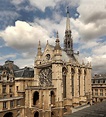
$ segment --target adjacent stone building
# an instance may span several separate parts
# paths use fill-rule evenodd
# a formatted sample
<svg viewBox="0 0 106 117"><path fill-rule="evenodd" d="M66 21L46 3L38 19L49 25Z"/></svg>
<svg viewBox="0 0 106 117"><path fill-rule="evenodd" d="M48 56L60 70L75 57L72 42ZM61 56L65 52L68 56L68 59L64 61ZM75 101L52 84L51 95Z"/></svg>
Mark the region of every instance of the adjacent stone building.
<svg viewBox="0 0 106 117"><path fill-rule="evenodd" d="M14 72L19 69L18 66L15 65L13 61L8 60L8 62L7 60L3 66L0 66L0 117L21 117L19 116L23 117L24 115L24 104L25 106L24 101L24 97L20 95L18 95L16 96L17 91L16 93L15 89L16 91L15 81Z"/></svg>
<svg viewBox="0 0 106 117"><path fill-rule="evenodd" d="M57 31L57 36L56 38L55 45L50 45L48 41L45 47L44 51L42 51L42 47L40 42L39 41L38 48L38 49L34 64L34 73L31 68L27 68L15 70L10 72L11 73L14 80L12 81L13 95L14 99L10 97L10 93L8 90L9 98L5 98L7 99L6 101L2 96L0 99L1 104L0 109L0 113L1 117L63 117L63 114L66 114L71 113L72 108L82 105L86 104L90 104L92 101L91 79L91 66L89 62L88 64L80 63L78 60L79 53L75 53L73 49L73 41L71 33L70 24L69 11L67 10L66 28L65 32L64 43L64 48L61 47L59 37ZM4 99L8 105L10 105L10 101L9 100L13 100L14 102L19 104L14 104L14 109L9 106L4 110L3 111ZM0 89L4 87L2 80L0 83ZM1 89L0 96L1 95L5 94ZM9 86L11 87L10 83L9 81ZM6 79L6 83L7 85L7 81ZM7 90L10 88L6 88Z"/></svg>
<svg viewBox="0 0 106 117"><path fill-rule="evenodd" d="M99 75L96 74L92 79L92 95L93 103L102 102L102 101L106 101L106 74L97 74Z"/></svg>

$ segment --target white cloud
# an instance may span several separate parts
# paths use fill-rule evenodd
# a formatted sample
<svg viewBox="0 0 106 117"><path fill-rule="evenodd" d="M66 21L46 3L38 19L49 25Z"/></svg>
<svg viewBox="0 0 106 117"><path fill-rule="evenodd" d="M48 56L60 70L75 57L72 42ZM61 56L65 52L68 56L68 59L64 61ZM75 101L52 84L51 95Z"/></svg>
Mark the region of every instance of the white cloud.
<svg viewBox="0 0 106 117"><path fill-rule="evenodd" d="M71 0L64 0L66 1L62 0L40 0L40 2L36 0L29 0L31 5L43 11L44 12L47 7L54 8L59 8L61 4L69 6L78 6L79 2L79 0L73 0L75 1Z"/></svg>
<svg viewBox="0 0 106 117"><path fill-rule="evenodd" d="M97 56L99 55L94 55L90 57L86 58L86 60L91 61L92 65L92 69L94 74L99 73L105 73L106 71L106 53L105 55Z"/></svg>
<svg viewBox="0 0 106 117"><path fill-rule="evenodd" d="M34 26L32 26L26 22L22 21L16 21L15 24L15 26L8 26L4 31L0 32L0 36L3 38L7 45L17 49L27 50L36 46L39 40L41 41L42 45L44 45L47 41L48 39L51 44L53 41L53 39L49 37L49 33L46 31L48 30L46 30L40 26L39 27L36 23Z"/></svg>
<svg viewBox="0 0 106 117"><path fill-rule="evenodd" d="M34 65L34 58L22 59L21 57L20 59L16 59L15 62L15 64L19 66L21 68L28 66L26 67L32 67L33 69ZM24 62L23 63L23 61L24 61Z"/></svg>
<svg viewBox="0 0 106 117"><path fill-rule="evenodd" d="M92 50L95 55L101 55L103 57L105 54L106 56L106 43L102 43L104 44L100 44L97 46Z"/></svg>
<svg viewBox="0 0 106 117"><path fill-rule="evenodd" d="M26 0L11 0L11 3L15 5L18 5L24 2Z"/></svg>
<svg viewBox="0 0 106 117"><path fill-rule="evenodd" d="M14 54L10 54L1 56L3 55L1 53L0 60L2 60L0 61L9 59L13 58L11 59L16 58L16 55Z"/></svg>
<svg viewBox="0 0 106 117"><path fill-rule="evenodd" d="M97 1L93 0L80 0L80 4L78 8L77 9L80 15L78 19L74 21L74 23L80 35L84 40L88 40L97 38L102 36L106 36L106 29L105 31L106 25L106 9L105 4L106 6L106 1L104 0L95 0Z"/></svg>
<svg viewBox="0 0 106 117"><path fill-rule="evenodd" d="M44 11L46 7L54 7L56 5L55 0L40 0L40 2L36 0L30 0L31 5L37 7L37 8L42 10L43 11Z"/></svg>

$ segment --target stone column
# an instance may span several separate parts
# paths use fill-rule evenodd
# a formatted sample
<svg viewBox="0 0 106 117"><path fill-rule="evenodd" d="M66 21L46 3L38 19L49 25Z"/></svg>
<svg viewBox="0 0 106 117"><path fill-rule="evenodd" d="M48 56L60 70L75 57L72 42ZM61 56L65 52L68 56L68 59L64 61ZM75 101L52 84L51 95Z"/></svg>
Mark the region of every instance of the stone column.
<svg viewBox="0 0 106 117"><path fill-rule="evenodd" d="M79 97L79 96L78 87L79 89L78 84L78 69L79 68L75 67L75 71L74 80L74 97Z"/></svg>
<svg viewBox="0 0 106 117"><path fill-rule="evenodd" d="M33 86L39 86L39 70L36 68L34 68L34 81Z"/></svg>
<svg viewBox="0 0 106 117"><path fill-rule="evenodd" d="M84 89L84 68L81 69L80 82L80 95L82 98L85 94Z"/></svg>
<svg viewBox="0 0 106 117"><path fill-rule="evenodd" d="M61 102L63 100L62 96L63 98L62 94L63 96L63 90L62 86L63 82L62 81L62 68L61 64L53 64L52 67L52 83L57 90L56 91L56 101L58 101L58 97Z"/></svg>

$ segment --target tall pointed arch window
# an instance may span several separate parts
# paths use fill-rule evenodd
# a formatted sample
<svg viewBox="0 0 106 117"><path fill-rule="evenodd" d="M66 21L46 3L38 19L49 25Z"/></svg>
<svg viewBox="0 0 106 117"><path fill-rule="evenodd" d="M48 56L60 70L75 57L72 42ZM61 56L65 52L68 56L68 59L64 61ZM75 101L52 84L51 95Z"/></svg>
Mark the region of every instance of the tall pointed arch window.
<svg viewBox="0 0 106 117"><path fill-rule="evenodd" d="M68 48L70 48L70 41L68 41Z"/></svg>
<svg viewBox="0 0 106 117"><path fill-rule="evenodd" d="M64 67L62 70L63 83L63 98L66 98L66 79L67 73L67 69Z"/></svg>
<svg viewBox="0 0 106 117"><path fill-rule="evenodd" d="M80 75L81 77L81 70L79 68L78 72L78 76L79 88L79 97L80 95L80 87L81 89L80 85L81 87L81 82L80 77L81 79Z"/></svg>
<svg viewBox="0 0 106 117"><path fill-rule="evenodd" d="M71 78L72 90L72 96L74 96L74 77L75 71L72 67L71 72Z"/></svg>
<svg viewBox="0 0 106 117"><path fill-rule="evenodd" d="M86 93L86 90L85 92L86 88L85 88L86 82L86 70L84 70L84 93Z"/></svg>

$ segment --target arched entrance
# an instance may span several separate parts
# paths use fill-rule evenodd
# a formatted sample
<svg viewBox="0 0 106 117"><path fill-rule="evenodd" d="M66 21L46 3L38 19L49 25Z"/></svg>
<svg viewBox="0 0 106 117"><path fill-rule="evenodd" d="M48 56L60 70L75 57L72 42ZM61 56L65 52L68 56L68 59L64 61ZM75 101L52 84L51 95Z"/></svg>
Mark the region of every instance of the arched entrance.
<svg viewBox="0 0 106 117"><path fill-rule="evenodd" d="M35 112L34 117L39 117L39 112L37 112L39 111Z"/></svg>
<svg viewBox="0 0 106 117"><path fill-rule="evenodd" d="M9 112L7 113L2 117L13 117L13 113L11 112Z"/></svg>
<svg viewBox="0 0 106 117"><path fill-rule="evenodd" d="M55 117L55 115L53 111L51 113L51 117Z"/></svg>
<svg viewBox="0 0 106 117"><path fill-rule="evenodd" d="M39 92L35 91L37 92L34 92L33 99L33 105L38 105L39 101Z"/></svg>

